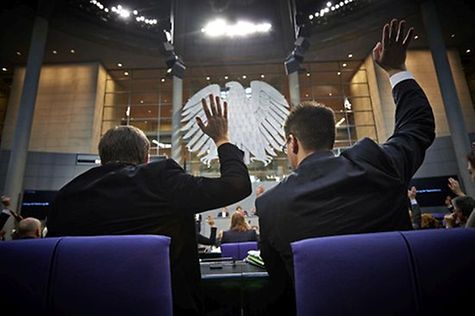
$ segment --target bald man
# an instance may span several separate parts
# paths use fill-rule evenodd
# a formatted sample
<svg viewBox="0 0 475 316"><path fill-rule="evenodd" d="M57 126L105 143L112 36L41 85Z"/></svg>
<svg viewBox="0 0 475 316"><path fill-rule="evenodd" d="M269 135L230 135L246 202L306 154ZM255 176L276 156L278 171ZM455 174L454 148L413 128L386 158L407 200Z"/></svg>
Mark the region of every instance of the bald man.
<svg viewBox="0 0 475 316"><path fill-rule="evenodd" d="M32 217L28 217L28 218L23 219L19 222L18 226L16 239L28 239L41 238L41 234L42 228L41 222L37 219Z"/></svg>

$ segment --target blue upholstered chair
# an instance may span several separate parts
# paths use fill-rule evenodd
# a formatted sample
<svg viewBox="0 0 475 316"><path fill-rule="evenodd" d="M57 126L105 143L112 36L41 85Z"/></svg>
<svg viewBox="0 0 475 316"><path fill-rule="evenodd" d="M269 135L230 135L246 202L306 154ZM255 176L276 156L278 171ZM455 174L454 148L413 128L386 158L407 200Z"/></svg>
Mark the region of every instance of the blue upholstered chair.
<svg viewBox="0 0 475 316"><path fill-rule="evenodd" d="M172 315L172 301L169 250L170 238L162 236L142 235L126 236L69 237L11 241L0 243L0 307L10 307L15 315L123 315Z"/></svg>
<svg viewBox="0 0 475 316"><path fill-rule="evenodd" d="M243 242L229 243L225 243L221 244L220 249L221 247L221 256L224 257L231 257L236 260L241 260L245 258L246 257L249 250L257 250L258 248L258 244L255 240L251 242Z"/></svg>
<svg viewBox="0 0 475 316"><path fill-rule="evenodd" d="M411 259L403 236L397 232L390 233L364 234L316 238L299 241L292 243L293 254L297 312L298 316L309 315L416 315L415 285L413 281Z"/></svg>
<svg viewBox="0 0 475 316"><path fill-rule="evenodd" d="M47 314L48 289L52 264L54 257L54 251L60 238L49 238L47 239L30 239L0 242L0 307L5 313L9 309L13 315L43 315Z"/></svg>
<svg viewBox="0 0 475 316"><path fill-rule="evenodd" d="M475 228L466 229L457 228L455 229L441 229L401 232L406 240L413 258L414 268L418 293L421 315L457 315L470 314L473 309L473 301L475 297Z"/></svg>

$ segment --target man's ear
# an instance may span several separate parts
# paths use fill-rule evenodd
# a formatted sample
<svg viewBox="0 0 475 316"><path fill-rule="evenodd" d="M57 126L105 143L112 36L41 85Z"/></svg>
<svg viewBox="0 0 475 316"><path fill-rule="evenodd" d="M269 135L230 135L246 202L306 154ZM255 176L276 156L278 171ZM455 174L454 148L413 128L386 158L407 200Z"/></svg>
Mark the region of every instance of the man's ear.
<svg viewBox="0 0 475 316"><path fill-rule="evenodd" d="M294 135L291 135L289 136L290 140L290 150L291 150L293 154L297 155L299 150L299 143L297 139Z"/></svg>

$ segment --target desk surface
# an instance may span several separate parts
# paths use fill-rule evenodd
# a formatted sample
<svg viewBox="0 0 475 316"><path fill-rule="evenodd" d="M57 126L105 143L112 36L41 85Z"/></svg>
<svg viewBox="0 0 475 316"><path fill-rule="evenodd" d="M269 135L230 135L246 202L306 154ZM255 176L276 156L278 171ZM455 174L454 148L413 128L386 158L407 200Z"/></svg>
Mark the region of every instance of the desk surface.
<svg viewBox="0 0 475 316"><path fill-rule="evenodd" d="M250 264L243 261L215 261L210 262L200 262L201 276L202 280L219 279L229 279L252 278L267 278L268 274L266 270Z"/></svg>

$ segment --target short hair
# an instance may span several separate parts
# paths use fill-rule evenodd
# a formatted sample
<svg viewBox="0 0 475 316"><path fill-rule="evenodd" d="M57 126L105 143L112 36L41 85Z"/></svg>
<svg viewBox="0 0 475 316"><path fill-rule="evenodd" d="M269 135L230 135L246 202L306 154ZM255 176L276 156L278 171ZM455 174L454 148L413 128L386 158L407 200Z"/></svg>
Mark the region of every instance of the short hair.
<svg viewBox="0 0 475 316"><path fill-rule="evenodd" d="M316 102L306 102L295 106L287 117L284 127L286 138L292 133L301 142L303 147L307 150L312 150L333 149L336 131L335 130L335 117L332 109Z"/></svg>
<svg viewBox="0 0 475 316"><path fill-rule="evenodd" d="M133 126L116 126L116 127L109 129L102 137L99 143L98 148L102 166L103 165L110 162L121 162L139 164L146 162L150 146L150 143L143 131Z"/></svg>
<svg viewBox="0 0 475 316"><path fill-rule="evenodd" d="M17 233L18 237L22 237L29 236L36 233L37 229L38 231L39 229L41 234L41 223L38 219L30 217L26 217L28 218L23 219L19 222L18 227Z"/></svg>
<svg viewBox="0 0 475 316"><path fill-rule="evenodd" d="M472 197L466 196L458 196L452 200L453 204L455 208L462 212L462 213L465 217L469 217L471 213L475 207L475 201Z"/></svg>

